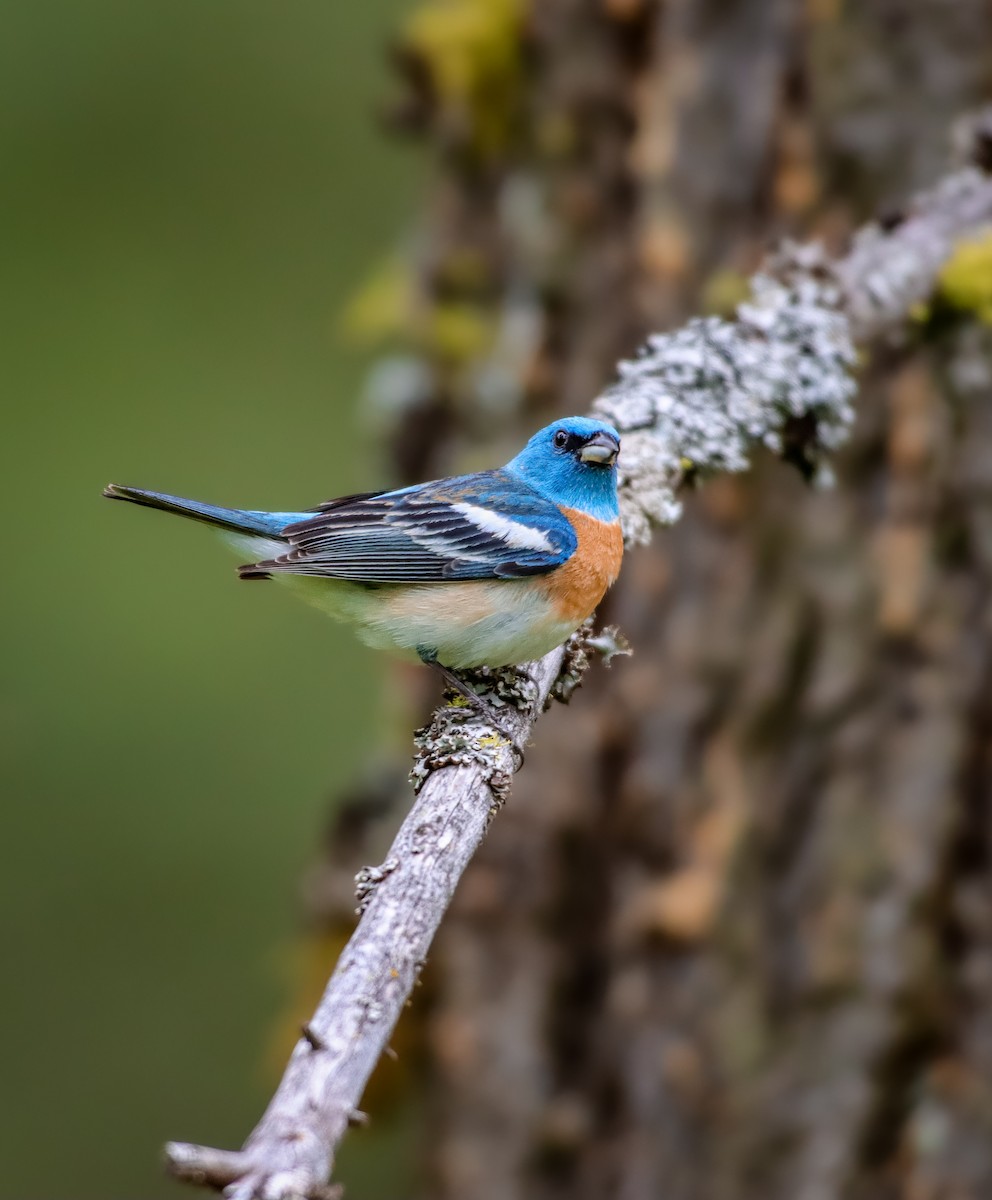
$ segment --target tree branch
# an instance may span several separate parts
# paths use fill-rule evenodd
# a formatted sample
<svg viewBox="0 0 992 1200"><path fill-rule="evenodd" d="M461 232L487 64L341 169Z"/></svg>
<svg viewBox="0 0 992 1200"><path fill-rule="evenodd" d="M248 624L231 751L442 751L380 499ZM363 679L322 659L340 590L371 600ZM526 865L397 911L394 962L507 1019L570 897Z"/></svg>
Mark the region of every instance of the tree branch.
<svg viewBox="0 0 992 1200"><path fill-rule="evenodd" d="M357 1117L357 1106L369 1078L414 987L436 931L461 876L503 800L533 724L560 677L573 675L583 666L582 634L525 671L485 672L479 689L490 688L490 703L501 704L501 725L514 736L515 746L478 722L472 709L459 705L439 708L430 726L418 736L419 751L411 776L418 795L381 868L367 868L358 876L362 920L340 959L318 1007L295 1048L282 1081L262 1119L240 1152L226 1152L175 1142L166 1147L167 1168L177 1178L221 1189L234 1200L300 1197L326 1200L333 1150Z"/></svg>
<svg viewBox="0 0 992 1200"><path fill-rule="evenodd" d="M679 331L652 338L640 358L620 365L620 381L595 403L595 410L612 418L623 436L621 492L627 543L646 542L653 526L678 517L677 491L689 470L744 470L753 445L768 445L814 476L825 472L822 457L843 440L853 418L853 340L866 340L898 325L929 293L956 240L992 223L992 179L972 165L948 177L935 189L918 197L896 224L862 229L845 259L831 264L816 247L787 247L753 283L753 300L741 306L736 323L712 318L693 321ZM239 1153L173 1142L166 1148L167 1167L177 1178L220 1189L232 1200L328 1200L339 1192L327 1184L336 1148L350 1124L362 1120L356 1105L407 1001L456 885L505 796L537 717L555 693L567 699L595 642L585 627L570 643L524 669L481 673L516 745L512 746L469 710L451 706L439 709L429 728L418 736L418 755L411 777L418 796L381 868L366 868L359 878L362 917L265 1113ZM975 125L975 143L987 147L991 118Z"/></svg>

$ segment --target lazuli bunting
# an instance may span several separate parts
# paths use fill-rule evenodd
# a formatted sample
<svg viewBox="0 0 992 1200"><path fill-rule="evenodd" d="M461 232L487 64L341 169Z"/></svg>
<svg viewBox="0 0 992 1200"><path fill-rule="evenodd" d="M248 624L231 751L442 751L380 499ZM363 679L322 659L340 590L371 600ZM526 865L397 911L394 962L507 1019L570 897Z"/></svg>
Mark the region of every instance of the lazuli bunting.
<svg viewBox="0 0 992 1200"><path fill-rule="evenodd" d="M574 416L544 427L504 468L434 481L393 491L345 496L304 512L272 512L229 509L142 489L109 485L103 495L190 517L217 527L237 549L255 561L238 569L242 579L279 579L332 616L355 624L364 642L436 665L462 692L466 688L449 674L453 670L482 666L501 666L539 658L564 641L594 610L618 574L623 550L617 492L618 433L609 423Z"/></svg>

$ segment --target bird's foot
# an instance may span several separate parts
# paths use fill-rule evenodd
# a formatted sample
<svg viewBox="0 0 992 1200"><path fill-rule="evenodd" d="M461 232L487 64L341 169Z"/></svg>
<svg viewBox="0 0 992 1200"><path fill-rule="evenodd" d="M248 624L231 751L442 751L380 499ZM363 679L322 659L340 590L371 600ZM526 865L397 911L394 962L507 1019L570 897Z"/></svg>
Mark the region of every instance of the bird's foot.
<svg viewBox="0 0 992 1200"><path fill-rule="evenodd" d="M510 744L519 760L518 766L524 762L524 753L518 743L514 732L506 727L499 712L487 699L476 691L457 674L437 661L433 656L421 653L422 660L436 670L441 676L447 689L463 699L468 707L472 708Z"/></svg>
<svg viewBox="0 0 992 1200"><path fill-rule="evenodd" d="M447 688L456 693L466 701L468 705L477 711L502 735L513 741L512 734L503 727L496 709L490 702L471 687L455 673L439 664L434 664Z"/></svg>

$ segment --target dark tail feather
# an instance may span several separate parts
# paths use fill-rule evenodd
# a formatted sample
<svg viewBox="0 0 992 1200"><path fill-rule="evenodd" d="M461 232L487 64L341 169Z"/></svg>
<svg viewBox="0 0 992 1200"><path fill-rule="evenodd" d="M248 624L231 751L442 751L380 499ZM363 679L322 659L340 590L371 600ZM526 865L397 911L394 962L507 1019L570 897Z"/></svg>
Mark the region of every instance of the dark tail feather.
<svg viewBox="0 0 992 1200"><path fill-rule="evenodd" d="M272 579L272 574L260 564L246 564L238 567L238 575L241 580L251 580Z"/></svg>
<svg viewBox="0 0 992 1200"><path fill-rule="evenodd" d="M105 497L116 500L122 500L191 518L218 528L243 533L250 533L272 538L278 538L283 528L300 515L291 513L270 513L224 508L184 498L142 489L110 484L102 491Z"/></svg>

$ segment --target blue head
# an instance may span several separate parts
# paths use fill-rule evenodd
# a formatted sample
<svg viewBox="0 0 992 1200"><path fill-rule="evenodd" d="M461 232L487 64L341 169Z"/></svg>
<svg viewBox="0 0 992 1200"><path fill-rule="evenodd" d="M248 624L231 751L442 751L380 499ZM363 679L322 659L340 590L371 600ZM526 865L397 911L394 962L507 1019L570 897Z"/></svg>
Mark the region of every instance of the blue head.
<svg viewBox="0 0 992 1200"><path fill-rule="evenodd" d="M568 417L555 422L537 432L518 455L508 463L505 469L523 480L544 496L562 506L578 509L603 521L613 521L619 517L616 462L620 446L619 435L614 427L603 421L582 417Z"/></svg>

